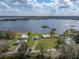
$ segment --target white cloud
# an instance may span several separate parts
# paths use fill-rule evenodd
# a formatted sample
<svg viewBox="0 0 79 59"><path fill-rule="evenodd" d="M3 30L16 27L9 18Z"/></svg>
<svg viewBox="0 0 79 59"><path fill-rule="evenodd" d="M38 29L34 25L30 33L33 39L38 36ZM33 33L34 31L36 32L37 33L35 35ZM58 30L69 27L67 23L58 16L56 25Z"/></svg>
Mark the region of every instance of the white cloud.
<svg viewBox="0 0 79 59"><path fill-rule="evenodd" d="M23 4L18 1L15 1L15 2L11 4L16 5L21 5Z"/></svg>
<svg viewBox="0 0 79 59"><path fill-rule="evenodd" d="M74 5L72 1L70 0L65 0L63 1L67 4L63 4L59 3L59 0L54 0L56 1L50 0L52 1L48 3L42 2L44 3L38 3L38 1L36 0L27 0L27 4L30 5L34 8L41 8L48 7L56 9L60 8L58 7L61 6L70 6L73 10Z"/></svg>
<svg viewBox="0 0 79 59"><path fill-rule="evenodd" d="M14 0L10 0L15 2L12 2L10 3L9 0L8 1L7 3L2 1L2 2L0 2L1 5L0 5L0 10L4 10L4 11L15 11L18 12L18 14L23 15L24 14L24 15L79 15L78 11L79 12L79 8L78 8L79 6L76 6L73 1L70 0L63 0L64 1L64 3L61 2L61 3L60 3L61 0L51 0L50 2L46 3L45 2L40 3L37 0L15 0L15 1ZM66 7L66 6L70 6L68 8L60 8L60 7ZM23 6L20 6L17 8L18 5L23 5ZM25 14L25 12L28 12ZM28 6L30 6L29 8ZM29 9L31 9L30 11ZM13 5L13 6L10 6ZM64 11L66 11L64 12ZM7 0L6 0L7 1ZM79 1L78 1L79 2ZM8 4L7 3L8 3ZM33 13L34 13L34 14Z"/></svg>
<svg viewBox="0 0 79 59"><path fill-rule="evenodd" d="M74 5L72 1L70 0L65 0L66 3L72 8L74 8Z"/></svg>
<svg viewBox="0 0 79 59"><path fill-rule="evenodd" d="M0 2L0 11L3 10L10 8L9 7L6 3L2 2Z"/></svg>
<svg viewBox="0 0 79 59"><path fill-rule="evenodd" d="M0 2L0 4L1 4L7 7L8 8L9 8L11 7L7 4L3 2Z"/></svg>
<svg viewBox="0 0 79 59"><path fill-rule="evenodd" d="M32 7L32 11L34 11L34 13L35 15L52 15L52 13L56 15L77 15L79 10L78 9L71 0L64 0L64 3L60 3L59 0L54 0L55 1L51 0L51 2L47 3L44 2L43 3L40 3L37 0L27 0L27 4L29 6L30 5ZM59 9L60 6L64 6L65 7L65 6L70 6L67 8L64 9L63 7L62 10ZM55 10L56 11L56 14L53 11L50 10ZM64 10L63 12L62 10ZM64 3L65 3L65 4ZM76 9L77 9L77 10ZM65 11L65 12L64 12ZM33 12L32 13L33 13Z"/></svg>
<svg viewBox="0 0 79 59"><path fill-rule="evenodd" d="M43 7L39 2L38 4L37 0L27 0L27 5L30 5L34 8L42 8Z"/></svg>

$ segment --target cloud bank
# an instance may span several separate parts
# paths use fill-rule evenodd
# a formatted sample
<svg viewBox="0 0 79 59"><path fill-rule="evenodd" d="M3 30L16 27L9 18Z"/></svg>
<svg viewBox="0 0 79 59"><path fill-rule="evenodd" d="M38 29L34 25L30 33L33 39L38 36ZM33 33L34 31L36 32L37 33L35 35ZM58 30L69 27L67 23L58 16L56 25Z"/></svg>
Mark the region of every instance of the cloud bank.
<svg viewBox="0 0 79 59"><path fill-rule="evenodd" d="M50 1L47 0L47 3L46 0L41 1L43 0L39 0L42 2L40 2L37 0L1 0L0 3L0 14L5 15L3 16L8 15L10 14L8 13L12 13L12 17L14 15L21 16L19 15L24 16L53 16L57 15L58 17L58 15L65 16L71 15L72 17L72 15L77 16L79 15L79 0L48 0Z"/></svg>

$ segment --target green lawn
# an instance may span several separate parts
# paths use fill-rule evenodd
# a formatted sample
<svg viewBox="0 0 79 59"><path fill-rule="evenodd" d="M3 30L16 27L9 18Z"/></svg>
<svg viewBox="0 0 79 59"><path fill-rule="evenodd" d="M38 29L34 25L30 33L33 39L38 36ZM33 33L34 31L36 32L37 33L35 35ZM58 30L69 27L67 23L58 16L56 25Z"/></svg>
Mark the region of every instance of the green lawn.
<svg viewBox="0 0 79 59"><path fill-rule="evenodd" d="M46 49L54 48L56 45L56 38L50 39L42 39L42 37L39 41L37 46L36 49L41 49L42 47Z"/></svg>
<svg viewBox="0 0 79 59"><path fill-rule="evenodd" d="M34 43L33 37L35 36L32 34L31 34L28 39L27 41L27 45L28 45L30 49Z"/></svg>

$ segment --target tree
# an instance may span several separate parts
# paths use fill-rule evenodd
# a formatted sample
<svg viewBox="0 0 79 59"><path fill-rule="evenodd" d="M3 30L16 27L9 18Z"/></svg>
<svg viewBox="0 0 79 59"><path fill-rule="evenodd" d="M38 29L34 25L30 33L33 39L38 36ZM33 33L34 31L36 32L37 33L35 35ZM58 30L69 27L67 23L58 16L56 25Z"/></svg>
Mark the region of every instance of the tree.
<svg viewBox="0 0 79 59"><path fill-rule="evenodd" d="M53 38L52 35L55 37L56 33L56 28L51 28L50 30L50 34L51 38Z"/></svg>
<svg viewBox="0 0 79 59"><path fill-rule="evenodd" d="M51 28L45 25L41 27L45 29L49 29Z"/></svg>
<svg viewBox="0 0 79 59"><path fill-rule="evenodd" d="M77 35L73 37L73 40L77 43L79 43L79 34L77 34Z"/></svg>
<svg viewBox="0 0 79 59"><path fill-rule="evenodd" d="M16 34L16 33L11 31L7 31L5 32L6 36L6 39L9 39L7 40L15 38Z"/></svg>
<svg viewBox="0 0 79 59"><path fill-rule="evenodd" d="M60 49L61 49L62 52L61 53L60 59L76 59L77 53L78 51L76 47L74 46L62 45Z"/></svg>
<svg viewBox="0 0 79 59"><path fill-rule="evenodd" d="M10 46L8 42L7 42L0 44L0 57L3 57L3 53L7 53L7 52L10 47Z"/></svg>
<svg viewBox="0 0 79 59"><path fill-rule="evenodd" d="M28 32L28 36L29 36L33 33L30 32Z"/></svg>
<svg viewBox="0 0 79 59"><path fill-rule="evenodd" d="M29 46L25 43L22 43L20 48L18 50L18 59L25 59L28 47Z"/></svg>
<svg viewBox="0 0 79 59"><path fill-rule="evenodd" d="M0 32L0 39L2 39L6 37L6 36L5 32L1 31Z"/></svg>

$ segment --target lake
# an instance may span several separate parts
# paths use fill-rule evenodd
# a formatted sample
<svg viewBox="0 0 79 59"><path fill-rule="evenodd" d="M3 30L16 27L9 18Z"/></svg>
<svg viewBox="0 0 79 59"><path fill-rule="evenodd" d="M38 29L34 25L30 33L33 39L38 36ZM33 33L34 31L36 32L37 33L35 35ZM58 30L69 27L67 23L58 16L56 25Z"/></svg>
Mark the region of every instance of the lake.
<svg viewBox="0 0 79 59"><path fill-rule="evenodd" d="M59 34L60 33L61 33L70 28L75 28L73 29L79 30L79 21L78 20L74 20L60 19L61 20L57 19L42 19L40 20L28 20L24 21L26 20L22 21L1 21L0 24L0 30L8 30L22 32L40 32L44 33L48 31L48 29L45 29L41 28L41 26L46 25L52 28L56 28Z"/></svg>

